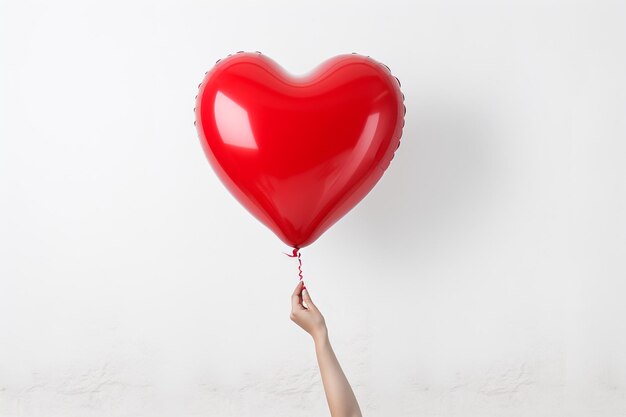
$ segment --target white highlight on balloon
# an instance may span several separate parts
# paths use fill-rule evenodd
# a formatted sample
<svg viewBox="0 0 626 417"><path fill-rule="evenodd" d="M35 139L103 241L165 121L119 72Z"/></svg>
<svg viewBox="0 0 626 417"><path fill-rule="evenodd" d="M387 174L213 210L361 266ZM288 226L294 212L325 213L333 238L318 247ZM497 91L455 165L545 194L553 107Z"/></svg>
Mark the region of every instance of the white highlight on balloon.
<svg viewBox="0 0 626 417"><path fill-rule="evenodd" d="M214 103L214 111L217 128L224 143L238 147L250 149L258 149L251 126L248 113L245 109L229 97L220 91L218 91Z"/></svg>
<svg viewBox="0 0 626 417"><path fill-rule="evenodd" d="M376 112L369 115L366 121L357 143L352 159L355 165L368 163L372 160L374 155L370 155L370 158L366 160L365 156L370 152L370 148L374 145L373 140L379 123L380 113ZM350 171L355 170L356 166L351 166Z"/></svg>

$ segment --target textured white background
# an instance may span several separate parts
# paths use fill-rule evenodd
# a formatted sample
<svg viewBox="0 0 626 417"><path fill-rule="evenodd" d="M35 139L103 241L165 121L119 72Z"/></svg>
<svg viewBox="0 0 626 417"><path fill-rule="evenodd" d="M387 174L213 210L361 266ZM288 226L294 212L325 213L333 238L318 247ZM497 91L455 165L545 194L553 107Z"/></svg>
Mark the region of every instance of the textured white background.
<svg viewBox="0 0 626 417"><path fill-rule="evenodd" d="M310 338L288 320L289 296L297 280L295 262L280 253L287 248L232 199L205 161L193 124L194 94L205 72L219 58L238 50L260 50L295 73L305 73L323 60L339 53L360 52L386 63L401 80L408 110L402 145L385 177L359 206L304 252L305 273L311 292L327 318L333 343L367 416L517 416L626 417L626 4L622 2L406 2L184 1L34 2L1 0L0 13L0 416L134 417L153 416L324 416L327 412Z"/></svg>

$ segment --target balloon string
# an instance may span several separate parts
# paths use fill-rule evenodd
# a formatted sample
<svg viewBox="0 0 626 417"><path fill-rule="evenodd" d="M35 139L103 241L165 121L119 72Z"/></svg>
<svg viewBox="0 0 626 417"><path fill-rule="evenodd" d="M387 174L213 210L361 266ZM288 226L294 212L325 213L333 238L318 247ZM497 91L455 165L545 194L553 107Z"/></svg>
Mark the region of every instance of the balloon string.
<svg viewBox="0 0 626 417"><path fill-rule="evenodd" d="M298 260L299 281L302 281L303 279L302 265L301 254L298 248L294 248L292 254L285 253L288 257L295 258L299 259ZM303 283L303 289L306 289L306 287Z"/></svg>

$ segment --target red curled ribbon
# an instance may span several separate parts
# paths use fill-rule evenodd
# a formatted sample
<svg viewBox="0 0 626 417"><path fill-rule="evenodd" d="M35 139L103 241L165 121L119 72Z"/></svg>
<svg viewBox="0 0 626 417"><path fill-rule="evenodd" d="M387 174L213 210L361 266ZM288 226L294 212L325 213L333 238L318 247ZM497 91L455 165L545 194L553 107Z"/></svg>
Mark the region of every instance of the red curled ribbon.
<svg viewBox="0 0 626 417"><path fill-rule="evenodd" d="M298 266L299 276L299 280L302 281L303 279L302 265L301 254L299 251L299 248L294 248L292 254L284 253L287 256L291 258L297 258L299 263ZM303 283L303 289L306 289L306 287Z"/></svg>

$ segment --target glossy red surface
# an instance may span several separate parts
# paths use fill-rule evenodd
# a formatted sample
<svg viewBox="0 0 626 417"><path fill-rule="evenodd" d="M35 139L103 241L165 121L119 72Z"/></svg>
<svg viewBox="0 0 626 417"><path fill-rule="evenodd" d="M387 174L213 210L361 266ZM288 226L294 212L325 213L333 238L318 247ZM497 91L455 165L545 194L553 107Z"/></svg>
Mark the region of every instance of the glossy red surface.
<svg viewBox="0 0 626 417"><path fill-rule="evenodd" d="M399 83L385 66L370 58L354 54L338 56L326 61L306 76L294 77L269 58L259 53L238 53L219 61L206 75L200 86L196 106L196 126L205 152L212 166L227 188L241 204L288 245L299 248L309 245L367 195L383 174L398 147L404 121L404 108Z"/></svg>

